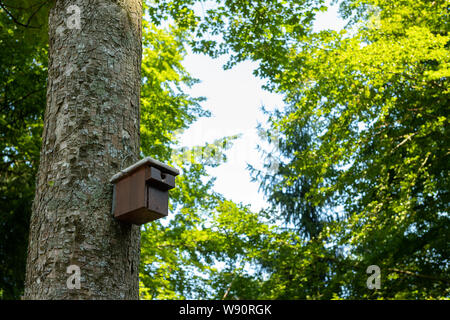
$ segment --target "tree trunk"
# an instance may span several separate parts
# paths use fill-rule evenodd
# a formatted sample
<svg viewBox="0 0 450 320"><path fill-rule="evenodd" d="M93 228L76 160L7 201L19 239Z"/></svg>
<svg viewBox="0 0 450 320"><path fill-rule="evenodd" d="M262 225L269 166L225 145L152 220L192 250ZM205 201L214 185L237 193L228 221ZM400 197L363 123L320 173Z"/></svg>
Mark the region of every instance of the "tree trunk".
<svg viewBox="0 0 450 320"><path fill-rule="evenodd" d="M140 248L140 227L120 223L111 215L112 187L108 182L112 175L138 160L139 152L139 122L140 74L142 47L141 34L142 0L57 0L49 15L49 56L47 102L39 171L31 221L24 299L138 299L138 275ZM80 289L71 285L73 268L80 267ZM77 7L80 19L77 25Z"/></svg>

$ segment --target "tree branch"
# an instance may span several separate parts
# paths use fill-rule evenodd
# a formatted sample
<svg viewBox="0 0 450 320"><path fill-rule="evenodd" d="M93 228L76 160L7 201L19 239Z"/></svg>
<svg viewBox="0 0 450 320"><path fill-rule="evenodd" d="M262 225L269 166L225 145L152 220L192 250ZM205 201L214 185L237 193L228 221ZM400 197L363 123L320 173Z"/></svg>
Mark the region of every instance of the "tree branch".
<svg viewBox="0 0 450 320"><path fill-rule="evenodd" d="M428 279L433 280L446 282L450 282L450 279L446 279L441 277L437 277L428 275L418 274L410 271L397 269L398 268L389 268L386 270L391 271L397 273L404 274L412 276L419 278Z"/></svg>
<svg viewBox="0 0 450 320"><path fill-rule="evenodd" d="M26 24L23 23L18 20L6 7L2 2L0 2L0 6L5 12L13 21L16 24L26 28L36 29L40 29L42 27L40 26L31 26L30 24L32 19L43 6L48 3L48 1L44 1L46 2L41 3L36 10L32 13L28 19Z"/></svg>

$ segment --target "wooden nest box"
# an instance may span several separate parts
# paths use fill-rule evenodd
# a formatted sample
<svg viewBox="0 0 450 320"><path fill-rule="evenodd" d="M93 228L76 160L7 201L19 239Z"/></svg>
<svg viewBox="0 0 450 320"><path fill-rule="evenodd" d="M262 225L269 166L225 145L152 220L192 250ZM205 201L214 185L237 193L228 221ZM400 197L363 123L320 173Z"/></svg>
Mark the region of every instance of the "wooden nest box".
<svg viewBox="0 0 450 320"><path fill-rule="evenodd" d="M179 171L150 157L147 157L114 175L110 181L114 186L113 197L113 205L112 209L114 217L123 222L139 225L164 217L168 215L168 190L175 188L175 176L179 175Z"/></svg>

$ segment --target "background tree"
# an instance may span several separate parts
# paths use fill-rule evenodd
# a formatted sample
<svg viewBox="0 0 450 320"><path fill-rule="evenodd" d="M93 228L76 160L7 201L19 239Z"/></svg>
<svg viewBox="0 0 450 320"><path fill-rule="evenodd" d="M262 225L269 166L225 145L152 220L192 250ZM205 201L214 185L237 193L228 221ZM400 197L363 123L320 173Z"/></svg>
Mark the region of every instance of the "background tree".
<svg viewBox="0 0 450 320"><path fill-rule="evenodd" d="M0 299L18 298L22 294L25 270L29 220L31 213L31 204L34 196L35 176L39 160L39 154L41 142L42 119L45 108L45 94L47 70L47 8L36 1L2 1L0 9L0 146L1 153L0 164Z"/></svg>
<svg viewBox="0 0 450 320"><path fill-rule="evenodd" d="M281 144L281 154L289 160L279 168L289 167L289 175L280 170L278 174L289 186L301 181L307 181L308 193L295 195L316 206L327 206L327 213L333 222L322 235L322 241L342 252L348 251L339 262L332 254L334 268L343 263L348 270L330 273L330 281L344 277L346 282L339 296L357 298L372 297L395 298L424 298L448 296L449 273L448 268L448 206L449 202L448 159L449 46L448 23L448 1L403 1L399 2L377 1L344 1L340 9L354 27L350 34L326 31L310 35L303 39L304 44L293 46L284 70L271 80L278 91L285 94L287 103L294 106L272 116L272 127L281 131L289 144ZM379 265L383 273L383 289L370 293L365 286L365 275L360 271L373 264ZM298 137L299 128L309 128L311 137L307 145L290 146ZM269 195L274 197L280 188L270 174L263 177L262 181L270 184Z"/></svg>

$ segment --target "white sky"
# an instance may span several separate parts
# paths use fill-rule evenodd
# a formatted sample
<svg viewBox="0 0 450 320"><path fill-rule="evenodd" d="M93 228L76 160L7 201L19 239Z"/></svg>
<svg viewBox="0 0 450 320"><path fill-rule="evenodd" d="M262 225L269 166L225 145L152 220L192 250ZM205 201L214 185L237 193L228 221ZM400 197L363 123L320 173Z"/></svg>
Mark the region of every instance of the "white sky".
<svg viewBox="0 0 450 320"><path fill-rule="evenodd" d="M246 168L248 163L261 168L262 158L255 148L258 142L256 131L257 122L264 122L265 117L260 110L262 106L270 110L283 107L282 97L265 91L260 87L266 82L252 75L258 64L251 62L242 62L230 70L224 71L222 67L227 60L226 57L213 59L204 55L194 54L190 52L186 57L183 64L193 77L202 81L186 92L193 96L203 96L208 99L202 103L203 108L211 111L212 117L200 119L189 128L181 137L181 144L187 146L202 145L207 142L212 142L216 139L240 133L242 137L234 142L234 146L227 152L228 162L216 168L209 170L209 174L216 177L215 190L223 195L228 199L250 205L253 211L258 211L267 205L262 194L258 192L259 184L250 182L250 174ZM337 30L341 29L345 24L337 16L337 6L333 6L326 12L319 15L315 26L316 30L330 29Z"/></svg>

